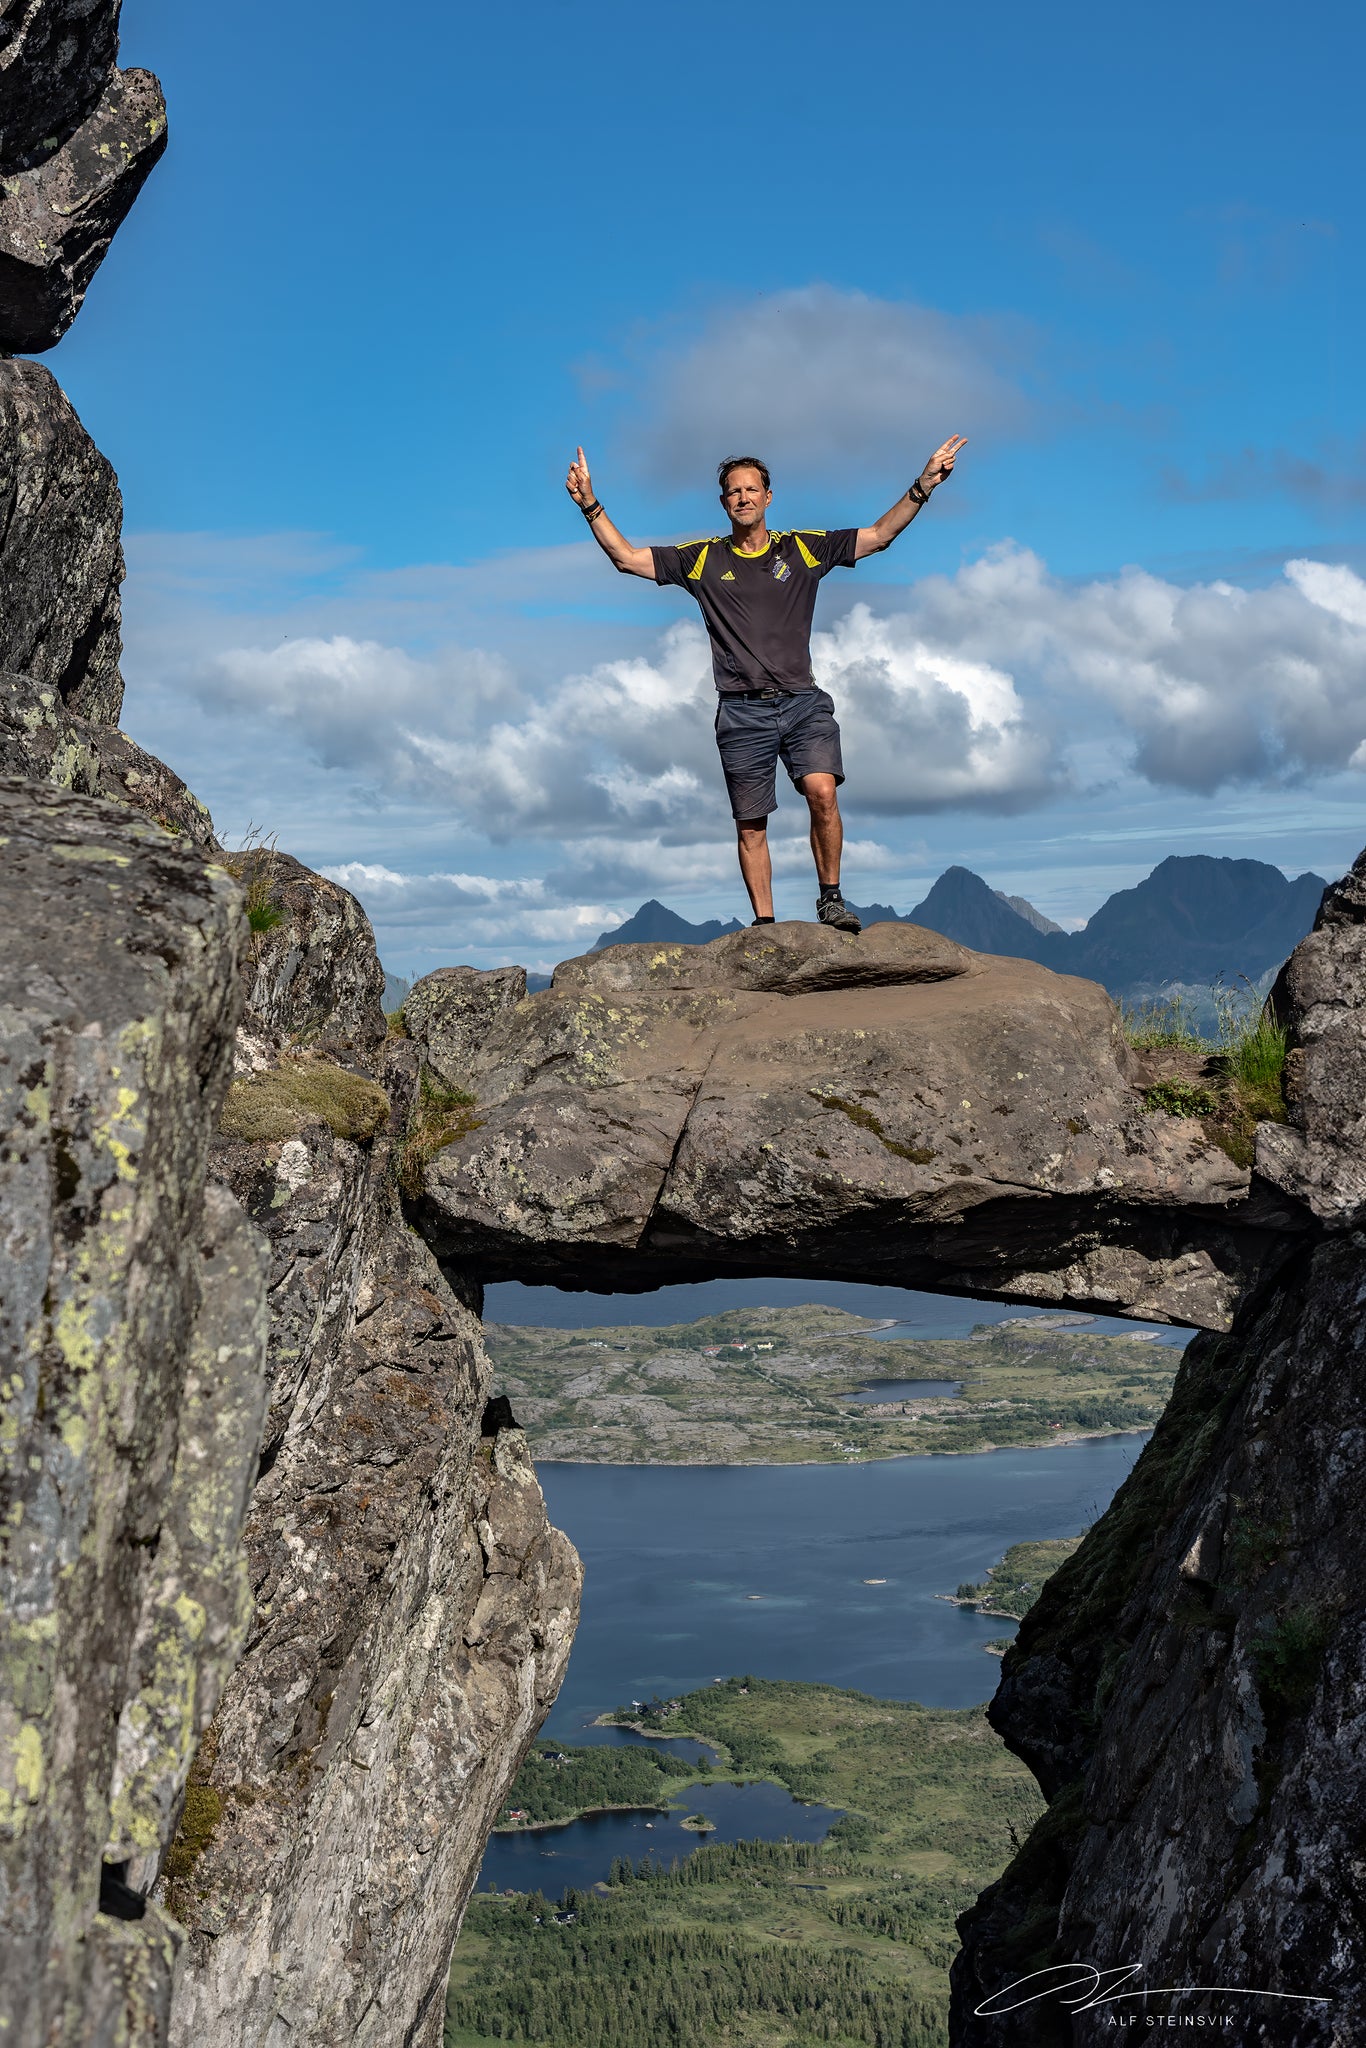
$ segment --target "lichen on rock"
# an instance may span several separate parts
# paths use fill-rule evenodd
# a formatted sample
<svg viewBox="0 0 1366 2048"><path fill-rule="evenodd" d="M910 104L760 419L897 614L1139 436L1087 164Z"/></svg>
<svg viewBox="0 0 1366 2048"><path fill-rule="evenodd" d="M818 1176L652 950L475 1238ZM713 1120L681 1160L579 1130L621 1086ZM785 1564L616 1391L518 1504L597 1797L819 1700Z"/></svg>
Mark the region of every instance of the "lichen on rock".
<svg viewBox="0 0 1366 2048"><path fill-rule="evenodd" d="M103 1869L151 1871L170 1837L194 1747L246 1625L239 1535L264 1409L264 1271L258 1240L230 1197L204 1193L209 1136L230 1068L241 922L232 884L207 861L126 809L6 777L0 780L0 911L7 936L0 969L0 1207L5 1244L0 1497L0 1845L6 1902L0 1959L0 2011L12 2040L74 2043L126 2037L137 2010L140 2043L164 2036L177 1931L155 1913L124 1926L99 1909Z"/></svg>

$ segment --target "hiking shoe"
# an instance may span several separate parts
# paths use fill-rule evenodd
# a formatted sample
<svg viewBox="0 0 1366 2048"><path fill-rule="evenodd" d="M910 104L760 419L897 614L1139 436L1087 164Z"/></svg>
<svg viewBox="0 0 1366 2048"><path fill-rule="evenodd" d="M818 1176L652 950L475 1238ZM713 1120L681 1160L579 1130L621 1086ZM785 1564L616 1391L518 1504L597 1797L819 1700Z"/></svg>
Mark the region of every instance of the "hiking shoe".
<svg viewBox="0 0 1366 2048"><path fill-rule="evenodd" d="M847 905L841 895L818 900L817 909L817 920L823 924L854 934L860 933L862 928L860 919Z"/></svg>

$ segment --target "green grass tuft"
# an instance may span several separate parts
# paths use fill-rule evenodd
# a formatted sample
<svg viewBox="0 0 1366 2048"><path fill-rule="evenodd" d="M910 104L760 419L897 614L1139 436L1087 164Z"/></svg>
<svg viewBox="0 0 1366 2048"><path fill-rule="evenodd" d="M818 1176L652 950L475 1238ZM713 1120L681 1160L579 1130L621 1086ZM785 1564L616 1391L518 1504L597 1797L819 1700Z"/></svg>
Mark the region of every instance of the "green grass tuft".
<svg viewBox="0 0 1366 2048"><path fill-rule="evenodd" d="M1312 1702L1321 1673L1324 1657L1334 1632L1336 1617L1329 1609L1298 1609L1263 1626L1254 1643L1253 1656L1259 1699L1269 1735L1274 1740L1283 1735L1290 1721L1305 1712Z"/></svg>
<svg viewBox="0 0 1366 2048"><path fill-rule="evenodd" d="M1176 1049L1205 1053L1213 1048L1197 1026L1194 1012L1183 995L1179 993L1171 997L1151 999L1136 1006L1123 1001L1119 1005L1123 1031L1128 1043L1136 1049Z"/></svg>
<svg viewBox="0 0 1366 2048"><path fill-rule="evenodd" d="M482 1120L472 1114L478 1099L467 1091L442 1087L424 1069L409 1130L398 1152L397 1173L400 1189L407 1198L417 1201L424 1192L426 1169L437 1153L482 1126Z"/></svg>
<svg viewBox="0 0 1366 2048"><path fill-rule="evenodd" d="M298 1136L309 1124L326 1123L337 1136L363 1142L373 1137L390 1117L390 1102L384 1091L374 1082L329 1063L286 1061L274 1070L233 1080L219 1124L224 1135L251 1142L271 1142Z"/></svg>
<svg viewBox="0 0 1366 2048"><path fill-rule="evenodd" d="M248 924L254 937L258 938L283 923L287 913L279 899L272 869L276 848L276 835L265 836L259 829L249 824L241 846L219 856L220 864L243 885Z"/></svg>
<svg viewBox="0 0 1366 2048"><path fill-rule="evenodd" d="M174 1840L167 1854L163 1875L172 1880L188 1878L198 1860L210 1843L222 1817L225 1800L220 1792L209 1785L191 1784L187 1790L180 1823Z"/></svg>
<svg viewBox="0 0 1366 2048"><path fill-rule="evenodd" d="M1220 1107L1218 1097L1210 1088L1174 1078L1159 1083L1144 1091L1145 1105L1150 1109L1160 1110L1172 1116L1190 1118L1204 1118L1216 1116Z"/></svg>

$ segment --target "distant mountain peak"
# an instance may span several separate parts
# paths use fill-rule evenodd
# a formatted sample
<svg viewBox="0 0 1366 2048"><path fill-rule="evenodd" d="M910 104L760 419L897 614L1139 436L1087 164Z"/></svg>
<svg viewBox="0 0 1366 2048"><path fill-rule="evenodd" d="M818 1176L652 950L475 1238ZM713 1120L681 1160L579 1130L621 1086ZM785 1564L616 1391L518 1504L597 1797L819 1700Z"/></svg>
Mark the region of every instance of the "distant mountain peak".
<svg viewBox="0 0 1366 2048"><path fill-rule="evenodd" d="M703 944L728 933L742 929L739 921L733 918L726 923L715 919L693 924L655 899L649 899L619 927L600 933L591 950L598 950L611 945L630 943Z"/></svg>
<svg viewBox="0 0 1366 2048"><path fill-rule="evenodd" d="M1024 897L997 890L992 893L1038 931L1048 934L1061 934L1064 928L1048 918Z"/></svg>

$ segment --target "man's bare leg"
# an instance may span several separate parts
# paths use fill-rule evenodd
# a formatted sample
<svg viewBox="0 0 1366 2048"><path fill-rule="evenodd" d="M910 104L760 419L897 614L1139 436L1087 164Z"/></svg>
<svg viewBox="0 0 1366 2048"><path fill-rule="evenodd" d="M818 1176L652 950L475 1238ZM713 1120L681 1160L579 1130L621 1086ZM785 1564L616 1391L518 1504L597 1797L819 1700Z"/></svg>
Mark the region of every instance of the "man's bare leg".
<svg viewBox="0 0 1366 2048"><path fill-rule="evenodd" d="M843 833L837 797L837 785L833 775L826 773L808 773L797 785L808 804L810 813L810 841L819 883L823 885L838 885L840 879Z"/></svg>
<svg viewBox="0 0 1366 2048"><path fill-rule="evenodd" d="M771 863L767 832L767 818L737 821L737 838L740 869L756 917L772 918L773 914ZM833 783L833 777L824 778Z"/></svg>

